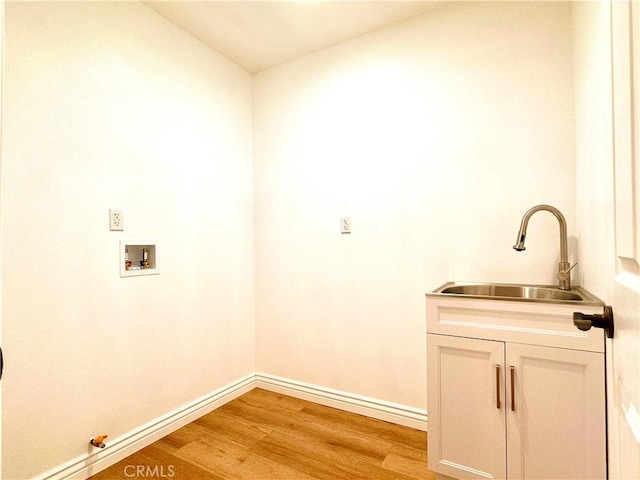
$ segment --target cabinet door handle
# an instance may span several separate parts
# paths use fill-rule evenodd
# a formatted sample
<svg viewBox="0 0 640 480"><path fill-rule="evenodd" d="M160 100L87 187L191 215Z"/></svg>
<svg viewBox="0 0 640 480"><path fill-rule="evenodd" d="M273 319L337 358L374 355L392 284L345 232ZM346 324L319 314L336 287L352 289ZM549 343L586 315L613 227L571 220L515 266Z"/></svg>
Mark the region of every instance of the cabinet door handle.
<svg viewBox="0 0 640 480"><path fill-rule="evenodd" d="M497 400L496 405L497 405L497 409L501 409L500 383L501 369L501 368L500 364L496 364L496 396Z"/></svg>
<svg viewBox="0 0 640 480"><path fill-rule="evenodd" d="M510 370L510 379L511 399L511 411L515 411L515 367L511 365Z"/></svg>

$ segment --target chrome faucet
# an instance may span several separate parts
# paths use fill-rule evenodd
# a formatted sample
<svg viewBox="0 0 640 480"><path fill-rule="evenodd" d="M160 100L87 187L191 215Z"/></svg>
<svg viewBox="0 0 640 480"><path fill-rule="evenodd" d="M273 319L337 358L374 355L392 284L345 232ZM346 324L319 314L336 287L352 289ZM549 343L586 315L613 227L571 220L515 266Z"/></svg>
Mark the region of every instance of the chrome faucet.
<svg viewBox="0 0 640 480"><path fill-rule="evenodd" d="M537 205L528 210L523 217L518 234L517 243L512 247L517 251L522 251L526 249L524 245L528 223L531 216L535 213L541 210L545 210L550 212L555 215L559 222L560 232L560 261L558 265L558 272L556 276L559 282L559 289L564 290L571 290L570 277L570 271L576 264L571 267L568 261L567 238L567 232L566 221L562 213L554 207L549 205Z"/></svg>

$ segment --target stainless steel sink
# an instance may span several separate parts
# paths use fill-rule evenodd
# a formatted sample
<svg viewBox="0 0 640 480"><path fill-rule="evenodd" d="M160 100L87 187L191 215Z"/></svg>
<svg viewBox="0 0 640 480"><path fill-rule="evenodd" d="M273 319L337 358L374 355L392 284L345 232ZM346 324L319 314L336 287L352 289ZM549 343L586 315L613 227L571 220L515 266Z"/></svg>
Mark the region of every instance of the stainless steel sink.
<svg viewBox="0 0 640 480"><path fill-rule="evenodd" d="M472 298L488 298L492 299L526 301L549 303L579 303L583 305L604 305L602 301L580 287L574 287L570 290L561 290L553 286L514 284L470 283L464 283L448 282L429 294L436 295L454 295Z"/></svg>
<svg viewBox="0 0 640 480"><path fill-rule="evenodd" d="M500 297L511 297L527 299L538 299L561 300L582 301L582 297L579 294L546 287L521 286L517 285L458 285L445 288L441 293L479 296Z"/></svg>

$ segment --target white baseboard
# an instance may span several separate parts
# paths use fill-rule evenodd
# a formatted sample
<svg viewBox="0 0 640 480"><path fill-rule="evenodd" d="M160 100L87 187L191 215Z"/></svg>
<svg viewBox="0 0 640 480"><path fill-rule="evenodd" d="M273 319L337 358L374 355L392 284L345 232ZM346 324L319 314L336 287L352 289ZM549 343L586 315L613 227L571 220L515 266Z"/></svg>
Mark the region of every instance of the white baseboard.
<svg viewBox="0 0 640 480"><path fill-rule="evenodd" d="M409 427L427 432L427 412L424 410L335 390L322 387L263 373L256 373L256 386L263 389L318 403L324 405Z"/></svg>
<svg viewBox="0 0 640 480"><path fill-rule="evenodd" d="M210 393L198 399L108 442L106 447L100 450L94 447L87 447L91 451L38 477L39 480L62 480L85 479L103 470L174 431L236 398L255 388L255 374L250 374Z"/></svg>
<svg viewBox="0 0 640 480"><path fill-rule="evenodd" d="M84 480L94 475L176 430L257 387L347 411L425 431L427 430L427 411L326 388L262 373L248 375L214 391L198 399L108 442L104 450L88 446L88 453L80 456L37 477L38 480Z"/></svg>

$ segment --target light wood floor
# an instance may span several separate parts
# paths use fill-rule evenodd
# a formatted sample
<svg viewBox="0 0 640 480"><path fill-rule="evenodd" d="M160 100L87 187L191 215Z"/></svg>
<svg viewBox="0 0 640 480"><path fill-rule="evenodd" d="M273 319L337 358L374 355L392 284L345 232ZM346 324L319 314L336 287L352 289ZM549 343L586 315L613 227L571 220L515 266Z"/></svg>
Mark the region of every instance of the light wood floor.
<svg viewBox="0 0 640 480"><path fill-rule="evenodd" d="M286 479L291 480L325 479L330 480L346 479L389 480L434 479L435 475L426 468L427 436L424 432L323 406L310 402L259 389L254 389L94 476L93 480L144 478L187 480L251 479L262 480Z"/></svg>

